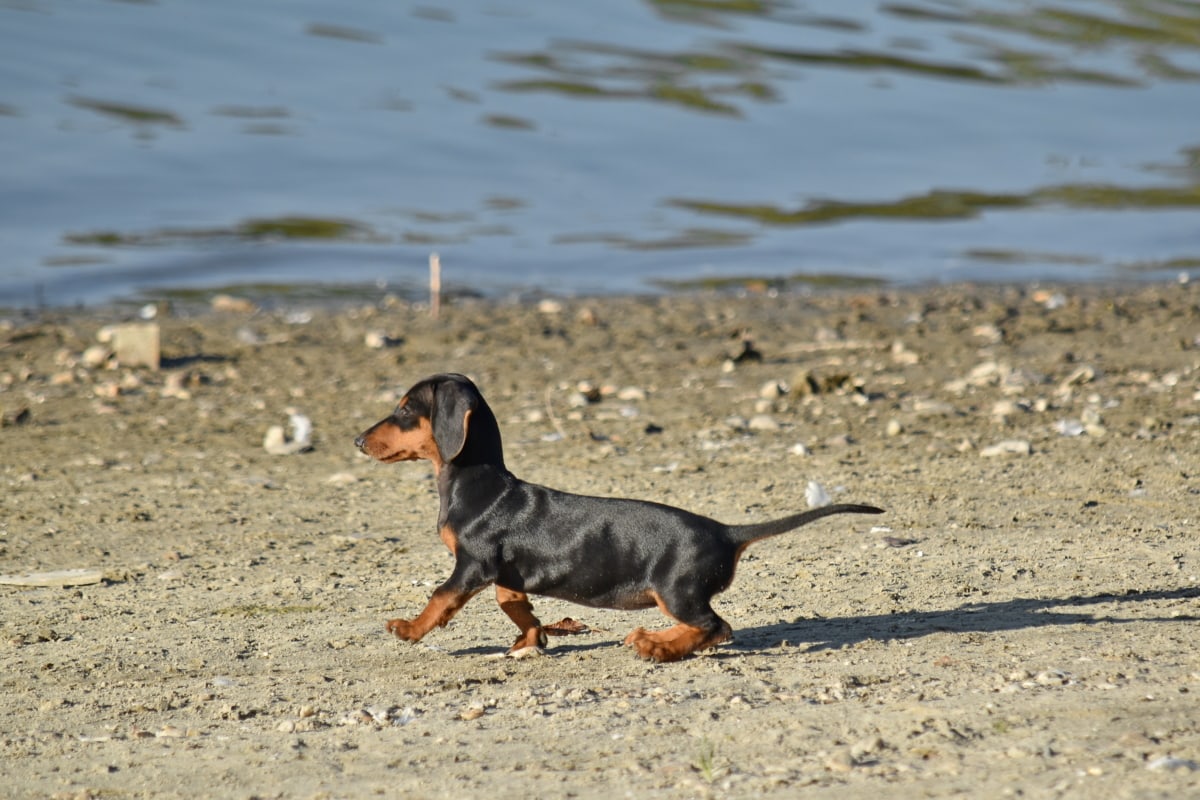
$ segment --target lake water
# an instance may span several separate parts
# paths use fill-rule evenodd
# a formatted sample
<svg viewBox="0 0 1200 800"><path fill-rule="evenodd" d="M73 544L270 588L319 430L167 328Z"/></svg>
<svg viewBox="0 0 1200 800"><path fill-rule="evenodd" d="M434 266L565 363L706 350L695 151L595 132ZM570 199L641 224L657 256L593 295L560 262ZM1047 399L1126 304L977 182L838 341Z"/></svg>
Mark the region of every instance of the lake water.
<svg viewBox="0 0 1200 800"><path fill-rule="evenodd" d="M424 284L429 253L439 251L448 287L491 294L637 292L704 281L807 283L873 281L904 285L953 281L1132 280L1200 277L1200 3L1181 0L805 2L753 0L398 2L283 0L0 0L0 305L76 304L236 286L247 292L325 292L346 284L414 293Z"/></svg>

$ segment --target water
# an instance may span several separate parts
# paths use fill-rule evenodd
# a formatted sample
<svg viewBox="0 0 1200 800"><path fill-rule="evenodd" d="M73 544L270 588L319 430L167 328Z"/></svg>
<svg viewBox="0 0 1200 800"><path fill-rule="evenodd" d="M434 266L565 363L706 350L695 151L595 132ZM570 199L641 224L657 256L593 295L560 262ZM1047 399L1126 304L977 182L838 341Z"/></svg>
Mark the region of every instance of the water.
<svg viewBox="0 0 1200 800"><path fill-rule="evenodd" d="M248 292L322 292L346 284L414 291L424 284L429 252L439 251L449 286L470 291L629 292L728 280L887 282L1171 279L1200 274L1200 5L1182 0L817 2L624 0L593 4L497 0L448 4L317 0L0 1L0 305L76 304L233 286Z"/></svg>

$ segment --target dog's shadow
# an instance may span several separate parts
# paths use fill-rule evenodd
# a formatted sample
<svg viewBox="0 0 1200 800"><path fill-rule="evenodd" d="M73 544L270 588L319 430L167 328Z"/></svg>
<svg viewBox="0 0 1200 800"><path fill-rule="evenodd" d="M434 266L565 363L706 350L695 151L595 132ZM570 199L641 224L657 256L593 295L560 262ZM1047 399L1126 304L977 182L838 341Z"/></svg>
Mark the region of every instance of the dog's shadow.
<svg viewBox="0 0 1200 800"><path fill-rule="evenodd" d="M1200 587L1182 588L1059 598L1019 598L988 603L967 603L948 610L909 611L876 615L805 619L784 623L735 630L735 640L726 649L737 651L753 651L780 646L785 643L806 644L804 652L816 652L846 647L867 641L915 639L939 632L960 633L991 633L1053 626L1171 622L1198 620L1200 616L1189 614L1129 617L1096 614L1084 609L1101 604L1127 604L1200 598Z"/></svg>
<svg viewBox="0 0 1200 800"><path fill-rule="evenodd" d="M734 641L722 646L709 657L730 657L776 649L786 643L803 646L804 653L834 650L864 642L913 639L936 633L987 633L1053 626L1198 621L1200 614L1178 614L1170 616L1121 617L1095 614L1081 608L1105 604L1128 604L1200 598L1200 587L1183 588L1060 598L1020 598L989 603L967 603L953 609L899 612L891 614L822 618L803 618L788 622L734 630ZM606 633L598 641L586 635L551 639L551 653L583 652L616 645ZM495 648L473 647L455 651L461 655L483 655L495 653Z"/></svg>

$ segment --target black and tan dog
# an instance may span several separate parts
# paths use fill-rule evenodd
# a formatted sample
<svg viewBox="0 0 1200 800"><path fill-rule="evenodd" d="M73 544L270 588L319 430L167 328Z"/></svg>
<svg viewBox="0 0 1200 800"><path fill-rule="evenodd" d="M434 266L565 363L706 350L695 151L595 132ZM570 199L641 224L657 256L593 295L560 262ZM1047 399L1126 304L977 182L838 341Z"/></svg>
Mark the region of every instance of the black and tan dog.
<svg viewBox="0 0 1200 800"><path fill-rule="evenodd" d="M670 662L733 638L730 626L712 610L710 599L730 585L739 558L749 544L837 513L883 513L867 505L831 505L755 525L728 525L673 507L639 500L572 495L522 481L506 470L497 420L475 385L463 375L441 374L419 381L401 400L393 413L361 434L354 442L364 453L386 463L418 459L433 461L440 496L439 533L456 560L451 576L435 590L425 609L413 620L391 619L386 628L403 640L418 641L436 626L443 626L475 595L494 583L499 605L521 631L509 654L545 645L545 632L529 603L528 593L550 596L593 607L634 610L656 606L679 624L654 633L638 627L624 640L643 658Z"/></svg>

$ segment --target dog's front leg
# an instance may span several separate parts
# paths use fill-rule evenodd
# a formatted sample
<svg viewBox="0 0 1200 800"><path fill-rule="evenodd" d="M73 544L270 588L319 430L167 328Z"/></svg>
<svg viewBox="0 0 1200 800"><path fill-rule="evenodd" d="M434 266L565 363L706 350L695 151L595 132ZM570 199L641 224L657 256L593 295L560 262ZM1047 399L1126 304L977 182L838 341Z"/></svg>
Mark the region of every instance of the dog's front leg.
<svg viewBox="0 0 1200 800"><path fill-rule="evenodd" d="M445 626L451 619L482 587L471 590L458 589L448 582L435 590L426 606L418 616L412 620L396 619L389 620L386 625L387 630L399 638L408 641L417 642L435 627Z"/></svg>

